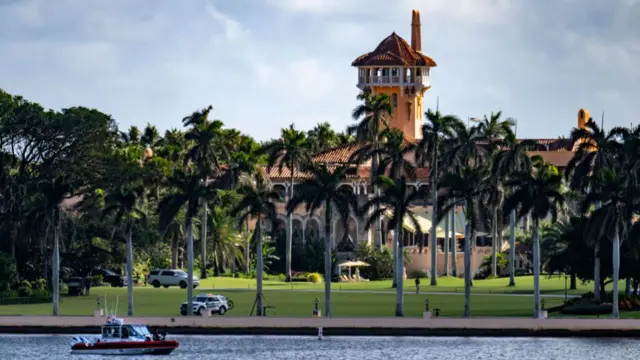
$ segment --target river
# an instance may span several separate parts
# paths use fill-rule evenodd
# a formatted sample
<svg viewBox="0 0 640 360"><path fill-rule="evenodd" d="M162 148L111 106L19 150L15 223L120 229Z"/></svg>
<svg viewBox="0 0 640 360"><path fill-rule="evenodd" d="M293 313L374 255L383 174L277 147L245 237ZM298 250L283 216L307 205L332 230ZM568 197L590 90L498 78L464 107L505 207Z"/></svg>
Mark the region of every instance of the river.
<svg viewBox="0 0 640 360"><path fill-rule="evenodd" d="M452 337L448 338L384 337L326 337L320 341L313 337L255 336L168 336L180 341L180 347L169 356L143 357L127 357L131 358L169 358L173 359L274 360L284 359L291 360L315 359L349 360L433 359L444 360L534 360L637 359L640 355L640 341L627 339L527 338L474 338ZM28 359L69 360L71 335L0 335L0 359ZM113 359L114 357L88 356L92 359ZM83 355L73 355L79 358Z"/></svg>

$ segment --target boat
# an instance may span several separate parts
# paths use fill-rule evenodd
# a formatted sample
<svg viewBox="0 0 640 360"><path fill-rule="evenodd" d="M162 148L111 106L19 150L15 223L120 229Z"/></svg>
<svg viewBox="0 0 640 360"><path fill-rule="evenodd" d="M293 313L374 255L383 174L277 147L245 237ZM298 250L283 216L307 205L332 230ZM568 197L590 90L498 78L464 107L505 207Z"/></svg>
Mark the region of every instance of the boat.
<svg viewBox="0 0 640 360"><path fill-rule="evenodd" d="M146 325L134 324L136 325L124 324L123 319L112 317L107 317L105 323L101 329L101 337L89 338L81 336L76 336L72 339L71 348L71 354L112 355L168 355L178 347L179 343L175 340L165 340L166 334L161 334L156 331L152 335Z"/></svg>

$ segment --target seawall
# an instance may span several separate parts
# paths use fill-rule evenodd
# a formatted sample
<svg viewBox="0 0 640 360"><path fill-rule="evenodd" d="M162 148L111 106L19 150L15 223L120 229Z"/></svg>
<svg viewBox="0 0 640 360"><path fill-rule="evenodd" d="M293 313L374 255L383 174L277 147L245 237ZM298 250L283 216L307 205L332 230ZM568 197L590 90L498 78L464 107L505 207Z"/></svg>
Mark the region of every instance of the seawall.
<svg viewBox="0 0 640 360"><path fill-rule="evenodd" d="M555 337L640 337L640 320L634 319L544 319L522 318L432 318L428 319L384 317L368 318L304 318L282 317L201 317L123 317L125 323L134 323L145 324L151 328L158 328L171 334L250 335L317 335L317 328L322 327L325 336L499 336L516 337L520 336ZM89 316L0 316L0 333L41 334L85 334L98 333L105 319Z"/></svg>

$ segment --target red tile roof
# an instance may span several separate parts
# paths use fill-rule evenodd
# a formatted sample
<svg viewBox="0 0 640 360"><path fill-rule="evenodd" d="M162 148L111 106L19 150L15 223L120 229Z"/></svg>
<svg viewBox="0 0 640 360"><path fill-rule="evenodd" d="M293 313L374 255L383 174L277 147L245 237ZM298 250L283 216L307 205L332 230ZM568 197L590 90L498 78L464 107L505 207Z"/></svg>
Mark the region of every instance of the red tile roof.
<svg viewBox="0 0 640 360"><path fill-rule="evenodd" d="M433 67L437 66L434 60L427 56L414 50L406 41L394 32L380 43L374 51L362 55L353 61L352 66L426 66Z"/></svg>

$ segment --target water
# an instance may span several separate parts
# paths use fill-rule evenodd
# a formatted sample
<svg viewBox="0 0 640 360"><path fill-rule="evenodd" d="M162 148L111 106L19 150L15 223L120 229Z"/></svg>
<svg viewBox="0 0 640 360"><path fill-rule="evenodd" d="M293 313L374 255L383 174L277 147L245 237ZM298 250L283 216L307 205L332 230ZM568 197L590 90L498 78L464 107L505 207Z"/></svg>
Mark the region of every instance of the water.
<svg viewBox="0 0 640 360"><path fill-rule="evenodd" d="M150 359L165 358L177 359L272 360L286 359L296 360L311 359L352 360L430 359L445 360L534 360L637 359L640 354L640 340L621 339L529 338L465 338L359 337L327 337L321 341L313 337L237 336L175 336L181 346L169 356L125 357ZM28 359L69 360L69 352L71 336L63 335L22 336L18 335L0 335L0 359ZM83 355L73 355L71 358L114 359L114 355L106 357Z"/></svg>

